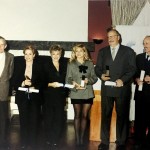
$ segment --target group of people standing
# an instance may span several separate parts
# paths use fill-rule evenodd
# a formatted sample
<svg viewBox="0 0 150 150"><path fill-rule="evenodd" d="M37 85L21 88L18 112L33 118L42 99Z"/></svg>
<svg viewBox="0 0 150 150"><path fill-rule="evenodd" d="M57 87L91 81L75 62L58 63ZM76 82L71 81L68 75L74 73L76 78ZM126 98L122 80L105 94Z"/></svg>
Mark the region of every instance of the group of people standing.
<svg viewBox="0 0 150 150"><path fill-rule="evenodd" d="M72 52L70 60L62 57L63 49L60 45L52 45L50 48L50 56L45 59L47 60L41 61L37 55L36 57L37 52L35 48L31 45L26 46L23 51L24 56L14 58L12 54L4 51L7 45L6 40L2 37L0 37L0 42L2 43L0 48L3 49L2 54L10 57L7 66L6 66L5 61L0 60L7 68L6 72L9 76L7 80L9 84L9 80L11 79L11 86L15 92L15 102L18 106L20 123L20 128L21 144L20 149L25 149L30 146L34 149L37 149L37 145L38 135L40 130L41 108L42 105L42 116L44 124L45 138L46 149L56 149L60 138L63 127L64 113L64 108L68 91L64 86L66 84L71 85L71 88L69 92L72 103L74 107L75 115L74 124L75 128L76 142L77 146L83 145L83 141L84 133L86 128L87 118L89 110L93 102L94 94L92 85L97 82L97 77L94 71L94 66L88 55L88 51L84 45L80 44L74 46ZM5 98L2 93L4 93L4 86L0 82L1 89L0 102L4 100L6 101L6 105L8 108L8 96L9 86L8 84ZM0 140L0 147L7 147L6 138L3 136ZM81 82L82 80L85 86L81 86ZM5 114L5 119L8 118L7 115L9 114ZM0 127L0 128L4 133L4 128ZM5 107L2 106L2 110L0 109L1 112ZM9 110L7 108L4 112ZM5 123L3 126L6 127ZM3 96L3 100L1 97ZM4 134L6 135L6 131Z"/></svg>
<svg viewBox="0 0 150 150"><path fill-rule="evenodd" d="M109 46L105 47L100 50L97 58L97 62L95 68L96 75L100 78L102 82L101 87L101 113L102 117L101 128L101 142L98 147L98 150L108 150L109 148L110 127L112 112L115 103L116 115L116 150L125 150L129 131L129 113L131 94L131 83L136 84L135 97L134 95L135 105L135 135L134 133L135 139L134 150L150 150L150 133L148 132L150 129L149 107L150 101L150 62L148 58L150 54L150 36L146 36L143 41L144 50L142 54L136 55L133 49L130 48L121 44L122 39L120 33L115 29L108 29L107 35ZM138 90L141 84L143 88L140 90ZM145 74L140 73L144 70ZM143 78L140 77L143 76Z"/></svg>
<svg viewBox="0 0 150 150"><path fill-rule="evenodd" d="M129 129L129 113L131 94L131 83L135 83L137 86L135 93L135 137L136 141L135 145L135 149L140 149L144 146L149 147L149 133L145 132L150 128L149 110L150 84L150 61L146 59L150 54L150 36L145 36L143 43L145 52L138 55L130 48L121 44L121 34L115 29L109 29L107 33L109 46L101 49L98 55L96 65L95 67L89 56L88 51L83 44L78 44L73 47L70 60L62 57L63 50L61 46L57 45L52 45L50 48L50 57L43 63L41 63L36 55L37 53L36 49L30 45L26 46L23 51L24 57L19 57L15 59L13 55L4 51L7 45L6 40L2 37L0 37L0 113L0 146L6 146L6 127L8 112L8 102L9 82L11 78L11 85L16 92L15 97L15 101L18 106L20 122L21 149L25 149L29 145L35 149L37 145L37 139L40 128L39 124L41 116L41 104L44 123L45 137L45 144L50 148L56 148L62 131L64 114L64 107L66 100L66 91L65 84L72 85L69 89L69 96L74 109L74 123L76 142L76 146L82 146L84 143L84 138L88 114L93 103L94 95L93 86L97 81L99 77L102 81L101 86L101 112L102 116L101 129L101 142L97 150L108 150L109 148L110 127L112 112L115 103L117 117L116 124L116 150L124 150L128 135ZM145 75L142 81L140 77L141 70L145 70ZM139 85L143 85L143 89L139 92L138 87Z"/></svg>

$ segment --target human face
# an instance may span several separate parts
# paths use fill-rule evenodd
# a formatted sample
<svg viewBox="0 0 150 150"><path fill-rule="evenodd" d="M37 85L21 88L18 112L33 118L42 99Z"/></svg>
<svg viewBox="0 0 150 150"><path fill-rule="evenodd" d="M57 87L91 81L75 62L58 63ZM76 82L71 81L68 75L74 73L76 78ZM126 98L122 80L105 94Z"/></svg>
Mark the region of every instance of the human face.
<svg viewBox="0 0 150 150"><path fill-rule="evenodd" d="M59 51L52 51L51 53L52 61L54 62L58 62L61 56L61 52Z"/></svg>
<svg viewBox="0 0 150 150"><path fill-rule="evenodd" d="M77 48L75 52L75 54L78 60L79 59L83 59L84 57L84 50L81 48Z"/></svg>
<svg viewBox="0 0 150 150"><path fill-rule="evenodd" d="M120 38L118 34L117 36L117 33L114 31L110 31L110 33L109 31L107 35L108 39L108 42L111 47L116 47L119 43Z"/></svg>
<svg viewBox="0 0 150 150"><path fill-rule="evenodd" d="M143 42L143 45L146 53L150 55L150 37L146 37Z"/></svg>
<svg viewBox="0 0 150 150"><path fill-rule="evenodd" d="M1 38L0 40L0 53L3 53L5 49L7 46Z"/></svg>
<svg viewBox="0 0 150 150"><path fill-rule="evenodd" d="M32 62L35 56L35 54L33 54L32 50L28 49L26 49L25 52L24 57L27 63L28 62Z"/></svg>

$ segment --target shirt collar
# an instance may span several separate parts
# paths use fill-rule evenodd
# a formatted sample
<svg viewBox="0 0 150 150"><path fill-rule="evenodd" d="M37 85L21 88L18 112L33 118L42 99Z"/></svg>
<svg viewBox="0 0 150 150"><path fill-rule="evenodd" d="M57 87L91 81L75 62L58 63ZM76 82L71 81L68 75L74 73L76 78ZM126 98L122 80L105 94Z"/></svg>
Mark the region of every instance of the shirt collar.
<svg viewBox="0 0 150 150"><path fill-rule="evenodd" d="M6 52L2 52L1 54L0 52L0 57L4 57L5 53Z"/></svg>
<svg viewBox="0 0 150 150"><path fill-rule="evenodd" d="M150 55L149 55L146 53L145 59L146 58L147 59L148 58L148 60L150 60ZM146 56L149 56L149 57L148 57Z"/></svg>
<svg viewBox="0 0 150 150"><path fill-rule="evenodd" d="M120 46L120 44L118 44L118 45L114 47L110 47L112 51L113 48L115 48L116 51L117 49L117 52Z"/></svg>
<svg viewBox="0 0 150 150"><path fill-rule="evenodd" d="M150 56L150 55L148 55L146 52L146 56L145 56L147 59L147 55L148 56Z"/></svg>

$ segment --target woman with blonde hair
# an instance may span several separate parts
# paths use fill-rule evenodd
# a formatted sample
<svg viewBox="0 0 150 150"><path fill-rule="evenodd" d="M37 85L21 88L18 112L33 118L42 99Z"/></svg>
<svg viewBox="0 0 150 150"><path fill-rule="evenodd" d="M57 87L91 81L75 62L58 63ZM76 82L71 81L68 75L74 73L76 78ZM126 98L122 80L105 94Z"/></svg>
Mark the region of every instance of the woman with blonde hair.
<svg viewBox="0 0 150 150"><path fill-rule="evenodd" d="M89 57L88 52L86 48L83 44L79 44L73 47L71 56L70 61L68 64L66 79L66 83L68 84L72 84L75 86L74 87L70 92L71 103L73 104L74 112L75 116L74 117L74 125L75 129L76 141L77 146L82 145L83 145L83 141L84 133L86 128L87 120L87 116L92 104L93 104L94 93L92 85L97 82L97 78L94 70L94 66L92 62Z"/></svg>

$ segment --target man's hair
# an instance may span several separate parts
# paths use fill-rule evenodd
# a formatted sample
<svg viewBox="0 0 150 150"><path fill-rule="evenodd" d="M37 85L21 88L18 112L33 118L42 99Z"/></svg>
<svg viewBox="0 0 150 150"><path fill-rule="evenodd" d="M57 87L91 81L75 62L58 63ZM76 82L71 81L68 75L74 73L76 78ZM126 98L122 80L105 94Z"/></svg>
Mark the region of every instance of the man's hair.
<svg viewBox="0 0 150 150"><path fill-rule="evenodd" d="M5 37L4 39L1 35L0 38L0 40L2 40L6 46L7 43L5 39Z"/></svg>
<svg viewBox="0 0 150 150"><path fill-rule="evenodd" d="M120 33L119 34L119 30L118 32L115 28L112 27L107 29L107 33L111 32L112 31L116 33L120 38L119 42L121 45L122 41L122 37Z"/></svg>
<svg viewBox="0 0 150 150"><path fill-rule="evenodd" d="M108 33L112 31L117 32L115 33L119 36L122 34L118 33L120 32L113 28L108 28L107 30L107 34Z"/></svg>
<svg viewBox="0 0 150 150"><path fill-rule="evenodd" d="M145 36L145 38L150 38L150 35L146 35L148 36Z"/></svg>

